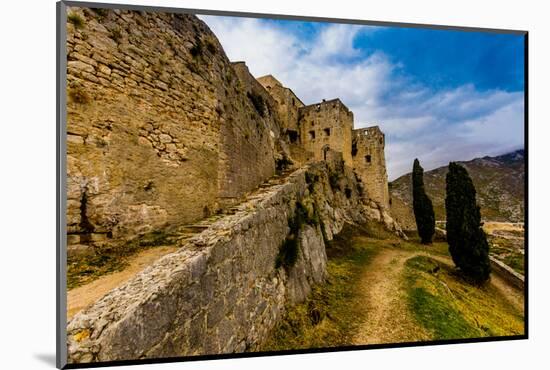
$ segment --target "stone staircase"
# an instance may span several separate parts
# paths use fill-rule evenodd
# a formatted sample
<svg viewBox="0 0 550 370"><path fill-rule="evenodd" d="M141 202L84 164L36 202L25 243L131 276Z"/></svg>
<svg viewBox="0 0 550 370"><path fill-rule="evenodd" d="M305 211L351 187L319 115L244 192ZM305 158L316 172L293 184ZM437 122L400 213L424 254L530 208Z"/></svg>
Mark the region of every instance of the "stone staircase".
<svg viewBox="0 0 550 370"><path fill-rule="evenodd" d="M168 230L166 240L170 243L177 245L183 245L185 241L197 235L211 227L216 222L227 216L233 215L239 212L246 210L246 206L250 201L259 200L275 186L283 184L291 173L293 173L296 169L283 170L280 174L279 174L267 180L252 191L239 199L236 204L228 207L218 213L190 224L179 225Z"/></svg>

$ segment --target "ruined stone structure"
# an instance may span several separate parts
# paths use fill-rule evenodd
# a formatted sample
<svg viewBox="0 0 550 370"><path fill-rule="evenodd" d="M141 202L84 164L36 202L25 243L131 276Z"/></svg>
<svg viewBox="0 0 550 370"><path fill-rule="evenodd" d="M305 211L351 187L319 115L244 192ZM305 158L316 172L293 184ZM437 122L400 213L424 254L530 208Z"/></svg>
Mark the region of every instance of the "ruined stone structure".
<svg viewBox="0 0 550 370"><path fill-rule="evenodd" d="M385 162L385 137L377 125L372 127L353 130L353 136L351 152L353 160L353 167L363 183L369 194L369 197L377 202L385 208L389 208L389 194L388 181Z"/></svg>
<svg viewBox="0 0 550 370"><path fill-rule="evenodd" d="M306 151L303 144L302 136L300 131L299 116L300 109L305 106L303 103L290 88L283 86L281 82L271 75L267 75L258 78L257 80L277 103L277 109L281 122L281 128L289 147L292 159L299 164L307 162L311 157L311 153Z"/></svg>
<svg viewBox="0 0 550 370"><path fill-rule="evenodd" d="M388 213L383 134L377 129L353 130L353 113L338 99L305 106L297 96L272 76L254 79L244 62L230 63L214 34L196 16L123 10L100 11L86 8L68 8L71 17L67 25L67 170L68 194L67 223L69 252L87 247L99 252L104 245L113 248L151 232L188 227L202 219L213 220L192 237L178 239L179 251L165 256L70 319L67 342L70 363L240 352L257 349L282 314L286 304L304 301L314 284L323 283L326 273L325 244L346 225L376 221L402 236L400 228ZM297 260L291 266L279 266L276 262L291 232L290 221L297 217L298 207L308 215L292 240L297 240Z"/></svg>
<svg viewBox="0 0 550 370"><path fill-rule="evenodd" d="M327 150L333 150L342 153L343 158L346 165L353 167L351 152L351 140L353 125L353 113L338 99L332 100L314 104L301 108L299 112L300 116L299 122L301 131L302 144L306 150L312 152L314 160L325 160Z"/></svg>
<svg viewBox="0 0 550 370"><path fill-rule="evenodd" d="M385 145L385 138L378 126L359 129L354 129L354 121L353 114L338 98L305 106L293 92L270 74L257 79L278 104L282 133L289 143L292 159L301 164L310 160L319 161L326 160L326 155L329 150L340 152L346 165L353 168L362 182L367 197L385 208L389 208L389 193L384 151Z"/></svg>

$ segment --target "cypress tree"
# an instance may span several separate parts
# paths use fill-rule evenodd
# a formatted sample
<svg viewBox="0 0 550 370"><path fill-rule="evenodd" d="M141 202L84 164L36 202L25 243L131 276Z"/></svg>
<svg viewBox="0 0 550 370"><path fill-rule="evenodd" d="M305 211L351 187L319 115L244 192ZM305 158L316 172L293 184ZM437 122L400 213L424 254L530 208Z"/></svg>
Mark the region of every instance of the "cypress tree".
<svg viewBox="0 0 550 370"><path fill-rule="evenodd" d="M447 241L449 245L449 251L456 266L467 276L479 283L484 282L489 279L490 271L489 248L486 236L481 226L480 208L476 202L476 191L472 181L466 169L452 161L449 165L449 171L446 177L446 198L445 202L447 218Z"/></svg>
<svg viewBox="0 0 550 370"><path fill-rule="evenodd" d="M414 159L412 176L413 198L413 207L417 228L422 244L431 244L435 229L435 217L431 200L430 199L425 192L423 177L423 169L420 165L418 159Z"/></svg>

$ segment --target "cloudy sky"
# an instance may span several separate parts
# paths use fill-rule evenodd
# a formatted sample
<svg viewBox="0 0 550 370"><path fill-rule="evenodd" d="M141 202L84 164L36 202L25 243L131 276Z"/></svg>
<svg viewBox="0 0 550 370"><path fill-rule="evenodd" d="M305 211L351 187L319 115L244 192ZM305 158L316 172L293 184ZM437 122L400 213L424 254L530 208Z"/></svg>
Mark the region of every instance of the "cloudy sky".
<svg viewBox="0 0 550 370"><path fill-rule="evenodd" d="M524 82L523 36L484 33L367 26L213 16L200 16L210 27L220 40L231 61L245 60L252 74L257 77L271 73L286 86L292 88L305 104L338 97L354 112L356 128L379 125L386 134L386 160L390 180L411 171L413 159L418 157L425 169L433 169L454 160L466 160L485 155L498 155L523 147Z"/></svg>

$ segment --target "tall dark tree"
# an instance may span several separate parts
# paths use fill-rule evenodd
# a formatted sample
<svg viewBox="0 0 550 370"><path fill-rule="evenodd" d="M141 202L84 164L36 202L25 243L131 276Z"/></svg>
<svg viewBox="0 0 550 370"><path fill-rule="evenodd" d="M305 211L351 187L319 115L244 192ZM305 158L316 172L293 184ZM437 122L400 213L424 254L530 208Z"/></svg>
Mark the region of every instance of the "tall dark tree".
<svg viewBox="0 0 550 370"><path fill-rule="evenodd" d="M488 279L490 274L489 247L481 222L480 208L476 202L476 191L473 183L465 168L451 161L449 165L449 171L446 177L446 198L445 202L447 218L447 239L450 253L455 264L465 274L480 284Z"/></svg>
<svg viewBox="0 0 550 370"><path fill-rule="evenodd" d="M427 195L424 188L423 173L424 173L423 169L420 165L418 159L414 159L412 177L413 199L413 209L416 221L417 228L422 244L431 244L435 229L435 217L432 203L430 199Z"/></svg>

